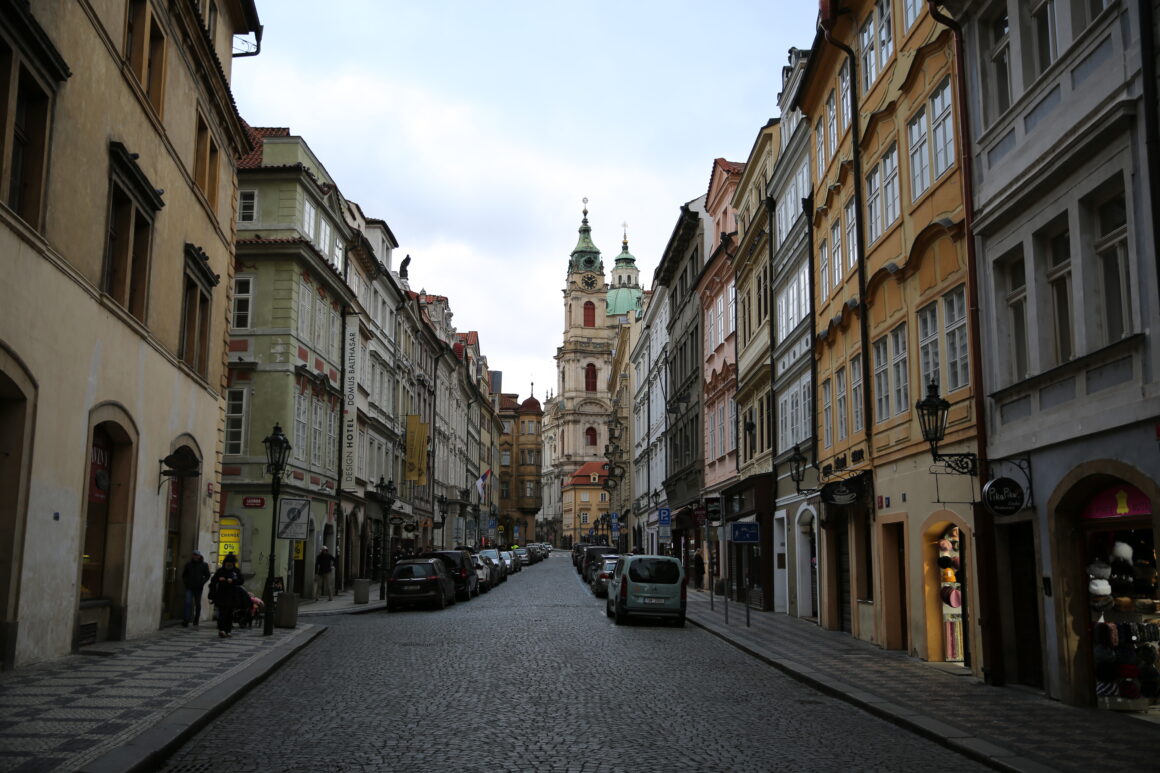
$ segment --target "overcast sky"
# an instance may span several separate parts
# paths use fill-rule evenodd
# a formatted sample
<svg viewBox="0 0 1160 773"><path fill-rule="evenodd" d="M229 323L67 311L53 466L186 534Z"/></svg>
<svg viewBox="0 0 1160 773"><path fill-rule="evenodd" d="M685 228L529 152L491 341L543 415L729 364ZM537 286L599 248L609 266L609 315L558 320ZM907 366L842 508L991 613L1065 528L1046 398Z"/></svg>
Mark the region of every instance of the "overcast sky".
<svg viewBox="0 0 1160 773"><path fill-rule="evenodd" d="M760 127L773 115L789 47L810 47L818 6L813 0L638 0L572 2L335 0L258 0L264 34L260 56L233 60L233 87L240 114L253 126L283 126L305 139L347 198L390 225L400 244L394 267L409 253L411 288L449 297L457 331L477 330L491 369L504 372L503 390L526 397L533 380L537 399L556 389L554 356L564 327L562 296L569 254L576 244L583 198L587 196L593 240L602 251L608 276L621 244L623 221L647 290L682 204L704 193L714 157L744 162Z"/></svg>

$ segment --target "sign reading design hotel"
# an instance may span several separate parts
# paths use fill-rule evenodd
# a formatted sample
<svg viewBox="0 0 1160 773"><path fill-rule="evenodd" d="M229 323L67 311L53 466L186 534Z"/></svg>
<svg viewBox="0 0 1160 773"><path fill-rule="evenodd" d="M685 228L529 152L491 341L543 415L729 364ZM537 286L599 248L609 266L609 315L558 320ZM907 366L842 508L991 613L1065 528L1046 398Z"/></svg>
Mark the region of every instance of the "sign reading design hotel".
<svg viewBox="0 0 1160 773"><path fill-rule="evenodd" d="M342 423L341 452L342 478L340 487L350 490L355 489L355 469L357 445L357 389L359 346L359 315L347 315L345 319L344 342L344 352L343 414Z"/></svg>

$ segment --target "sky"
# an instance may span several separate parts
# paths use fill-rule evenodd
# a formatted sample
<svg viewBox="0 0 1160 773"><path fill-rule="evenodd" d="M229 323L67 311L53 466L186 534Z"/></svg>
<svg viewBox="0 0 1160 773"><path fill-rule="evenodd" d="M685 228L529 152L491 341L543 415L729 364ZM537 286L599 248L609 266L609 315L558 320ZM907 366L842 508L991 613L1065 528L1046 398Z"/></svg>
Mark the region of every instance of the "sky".
<svg viewBox="0 0 1160 773"><path fill-rule="evenodd" d="M563 290L586 196L592 233L609 277L625 231L646 290L671 234L681 205L705 193L714 158L744 162L761 126L778 114L777 99L789 48L811 46L818 6L813 0L617 0L574 2L407 0L257 0L264 33L259 56L233 59L232 85L239 112L250 125L287 127L306 141L346 198L358 203L367 216L386 220L399 242L394 267L409 253L411 289L448 297L458 332L477 331L490 369L503 372L503 391L541 399L556 391L555 353L564 332Z"/></svg>

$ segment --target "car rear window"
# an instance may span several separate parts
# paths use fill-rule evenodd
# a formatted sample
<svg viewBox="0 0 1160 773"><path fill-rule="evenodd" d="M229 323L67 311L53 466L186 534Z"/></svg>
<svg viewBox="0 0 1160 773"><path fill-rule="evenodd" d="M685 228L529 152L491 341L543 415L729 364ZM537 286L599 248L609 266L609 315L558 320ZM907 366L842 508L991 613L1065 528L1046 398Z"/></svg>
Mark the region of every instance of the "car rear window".
<svg viewBox="0 0 1160 773"><path fill-rule="evenodd" d="M632 562L629 567L629 577L632 581L665 584L673 584L678 582L680 578L680 569L678 564L674 561L659 559L641 559Z"/></svg>
<svg viewBox="0 0 1160 773"><path fill-rule="evenodd" d="M422 563L420 564L406 564L395 566L393 577L398 579L425 578L436 573L434 569L430 564Z"/></svg>

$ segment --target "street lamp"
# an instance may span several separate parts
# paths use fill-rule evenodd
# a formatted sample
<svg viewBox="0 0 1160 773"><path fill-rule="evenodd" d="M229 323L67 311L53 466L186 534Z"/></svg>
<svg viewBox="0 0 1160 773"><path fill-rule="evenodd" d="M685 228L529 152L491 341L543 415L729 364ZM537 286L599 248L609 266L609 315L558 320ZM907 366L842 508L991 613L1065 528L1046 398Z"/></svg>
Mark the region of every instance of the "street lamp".
<svg viewBox="0 0 1160 773"><path fill-rule="evenodd" d="M265 608L263 616L263 635L267 636L272 635L274 624L274 589L276 538L278 512L278 500L280 492L280 483L291 446L278 423L276 423L271 434L262 441L266 449L267 459L266 471L271 475L272 508L270 530L270 547L268 557L268 571L263 596Z"/></svg>
<svg viewBox="0 0 1160 773"><path fill-rule="evenodd" d="M440 517L437 521L433 518L432 526L432 530L442 530L446 522L447 506L447 499L445 494L440 494L436 500ZM443 546L443 540L441 534L440 539L441 546Z"/></svg>
<svg viewBox="0 0 1160 773"><path fill-rule="evenodd" d="M790 476L795 485L796 492L800 494L812 494L817 493L820 489L811 488L803 490L800 485L805 476L806 458L801 452L798 445L795 444L793 454L789 457L790 469Z"/></svg>
<svg viewBox="0 0 1160 773"><path fill-rule="evenodd" d="M926 397L915 403L923 439L930 443L932 457L935 462L944 462L952 473L977 476L978 456L973 453L940 454L937 447L944 437L950 403L938 395L938 384L933 380L928 384Z"/></svg>
<svg viewBox="0 0 1160 773"><path fill-rule="evenodd" d="M383 525L384 530L389 528L388 519L395 500L396 490L393 480L385 481L382 475L379 481L374 486L381 506ZM380 601L385 600L386 596L386 573L387 561L383 560L380 575Z"/></svg>

